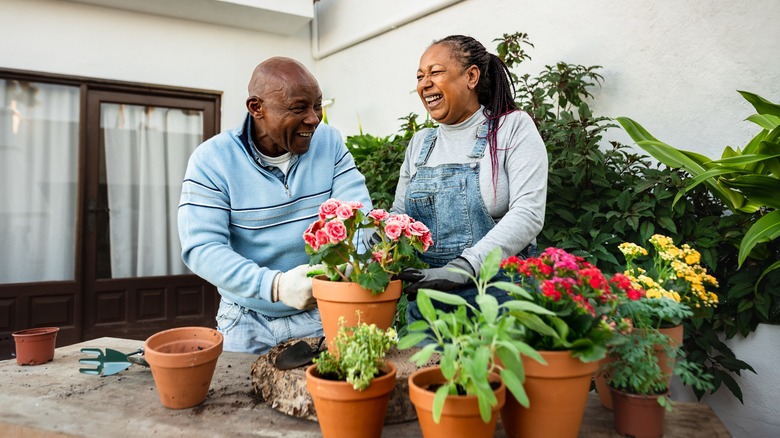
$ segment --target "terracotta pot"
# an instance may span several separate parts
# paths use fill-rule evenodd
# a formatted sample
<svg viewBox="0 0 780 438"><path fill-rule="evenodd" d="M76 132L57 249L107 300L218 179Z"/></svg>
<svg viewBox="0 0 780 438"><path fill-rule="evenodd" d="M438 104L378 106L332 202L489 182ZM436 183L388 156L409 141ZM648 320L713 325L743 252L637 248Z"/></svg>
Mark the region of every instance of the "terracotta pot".
<svg viewBox="0 0 780 438"><path fill-rule="evenodd" d="M664 432L664 418L666 409L657 402L658 395L636 395L623 392L610 387L613 402L614 424L615 430L624 435L636 438L657 438L662 436Z"/></svg>
<svg viewBox="0 0 780 438"><path fill-rule="evenodd" d="M599 366L594 375L594 381L601 404L606 408L612 410L612 399L607 380L608 375L604 368L610 363L614 361L614 359L608 355L600 361Z"/></svg>
<svg viewBox="0 0 780 438"><path fill-rule="evenodd" d="M223 347L223 335L216 330L204 327L181 327L158 332L147 339L144 345L144 356L151 369L161 403L167 408L180 409L196 406L206 399L215 367Z"/></svg>
<svg viewBox="0 0 780 438"><path fill-rule="evenodd" d="M548 364L544 365L524 356L522 357L526 378L524 385L530 404L529 408L522 407L510 393L501 414L503 425L508 437L553 437L558 438L577 437L585 408L592 378L600 362L584 363L572 357L570 351L539 351Z"/></svg>
<svg viewBox="0 0 780 438"><path fill-rule="evenodd" d="M318 276L313 279L313 295L317 301L325 337L329 345L331 340L335 337L338 331L340 316L344 317L346 326L358 326L358 317L355 311L360 311L360 321L369 324L374 324L384 331L392 325L396 311L396 306L401 295L401 288L402 284L400 280L392 280L383 293L373 295L370 290L363 288L358 283L346 282L335 282L326 280L324 276Z"/></svg>
<svg viewBox="0 0 780 438"><path fill-rule="evenodd" d="M671 379L675 364L675 360L669 358L665 352L663 347L659 346L656 349L656 354L658 358L658 362L661 369L667 379L667 389L670 385ZM672 339L672 345L676 348L683 344L684 329L682 324L667 328L660 328L659 332L668 336Z"/></svg>
<svg viewBox="0 0 780 438"><path fill-rule="evenodd" d="M387 360L381 369L386 372L381 376L374 378L369 387L362 391L356 391L351 384L345 381L339 381L323 379L316 369L316 364L308 367L306 371L306 383L307 389L311 395L322 434L324 438L368 438L381 436L390 395L395 387L397 368Z"/></svg>
<svg viewBox="0 0 780 438"><path fill-rule="evenodd" d="M53 360L56 342L56 338L59 328L57 327L42 327L17 331L12 333L15 342L16 354L16 360L18 365L37 365L46 363Z"/></svg>
<svg viewBox="0 0 780 438"><path fill-rule="evenodd" d="M499 415L499 411L506 401L506 387L497 375L491 376L491 381L500 383L500 387L494 391L498 404L492 408L491 420L487 423L482 420L476 396L447 396L439 424L435 423L433 417L433 400L436 392L427 389L432 385L437 385L446 382L439 366L420 369L408 377L410 401L414 404L420 426L425 438L457 438L461 437L466 438L493 437Z"/></svg>

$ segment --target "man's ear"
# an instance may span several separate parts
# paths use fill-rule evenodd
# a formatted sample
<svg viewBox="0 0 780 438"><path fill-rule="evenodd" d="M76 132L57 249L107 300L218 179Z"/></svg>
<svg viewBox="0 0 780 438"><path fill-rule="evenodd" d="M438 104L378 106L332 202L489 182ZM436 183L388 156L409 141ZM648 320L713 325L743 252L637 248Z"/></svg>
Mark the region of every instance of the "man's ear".
<svg viewBox="0 0 780 438"><path fill-rule="evenodd" d="M246 101L246 106L249 112L253 118L262 118L262 102L260 98L255 96L251 96Z"/></svg>
<svg viewBox="0 0 780 438"><path fill-rule="evenodd" d="M466 71L467 76L468 80L467 85L470 89L475 89L479 81L481 73L479 69L476 65L471 65Z"/></svg>

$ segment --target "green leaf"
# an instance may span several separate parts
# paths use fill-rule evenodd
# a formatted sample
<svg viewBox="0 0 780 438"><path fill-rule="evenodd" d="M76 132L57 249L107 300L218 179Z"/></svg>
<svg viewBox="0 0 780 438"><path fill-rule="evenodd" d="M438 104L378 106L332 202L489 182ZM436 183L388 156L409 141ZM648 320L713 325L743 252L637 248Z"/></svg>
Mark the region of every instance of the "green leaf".
<svg viewBox="0 0 780 438"><path fill-rule="evenodd" d="M555 312L528 301L518 300L508 300L500 305L510 310L525 311L543 315L555 315Z"/></svg>
<svg viewBox="0 0 780 438"><path fill-rule="evenodd" d="M429 361L431 357L436 351L437 344L428 344L418 351L412 355L409 359L410 362L414 362L418 367L422 366ZM401 349L400 344L399 345L398 349Z"/></svg>
<svg viewBox="0 0 780 438"><path fill-rule="evenodd" d="M498 309L499 307L497 299L493 296L488 294L480 294L475 299L484 317L486 322L492 324L495 322L498 315Z"/></svg>
<svg viewBox="0 0 780 438"><path fill-rule="evenodd" d="M774 210L764 216L754 223L746 233L740 244L738 264L741 266L756 244L774 240L780 237L780 210Z"/></svg>
<svg viewBox="0 0 780 438"><path fill-rule="evenodd" d="M483 279L488 280L494 277L498 272L502 254L500 247L496 247L488 254L482 264L480 272L480 278Z"/></svg>
<svg viewBox="0 0 780 438"><path fill-rule="evenodd" d="M437 389L434 397L433 406L433 417L436 424L440 423L441 416L443 409L444 404L449 393L451 384L449 383L445 383Z"/></svg>
<svg viewBox="0 0 780 438"><path fill-rule="evenodd" d="M425 333L409 333L409 334L401 338L398 343L398 349L402 350L414 347L428 337Z"/></svg>
<svg viewBox="0 0 780 438"><path fill-rule="evenodd" d="M659 217L657 218L658 224L662 226L665 229L670 231L675 234L677 233L677 228L674 222L667 216L662 216L664 217Z"/></svg>
<svg viewBox="0 0 780 438"><path fill-rule="evenodd" d="M443 303L457 306L460 305L468 306L468 302L463 298L457 295L433 290L429 289L421 288L419 291L432 299ZM419 305L419 300L420 294L418 294L418 307Z"/></svg>
<svg viewBox="0 0 780 438"><path fill-rule="evenodd" d="M514 283L501 281L499 282L495 282L490 284L491 286L508 292L513 295L521 297L525 299L531 300L532 298L529 292L520 286Z"/></svg>
<svg viewBox="0 0 780 438"><path fill-rule="evenodd" d="M767 114L775 116L780 118L780 105L770 102L758 95L750 92L737 90L756 110L760 114Z"/></svg>
<svg viewBox="0 0 780 438"><path fill-rule="evenodd" d="M506 369L502 369L500 373L502 379L506 386L519 404L525 408L529 408L529 400L526 392L524 389L523 383L516 374Z"/></svg>
<svg viewBox="0 0 780 438"><path fill-rule="evenodd" d="M429 290L421 289L418 294L417 299L418 308L421 314L426 320L431 321L436 320L436 314L435 309L432 304L428 295Z"/></svg>

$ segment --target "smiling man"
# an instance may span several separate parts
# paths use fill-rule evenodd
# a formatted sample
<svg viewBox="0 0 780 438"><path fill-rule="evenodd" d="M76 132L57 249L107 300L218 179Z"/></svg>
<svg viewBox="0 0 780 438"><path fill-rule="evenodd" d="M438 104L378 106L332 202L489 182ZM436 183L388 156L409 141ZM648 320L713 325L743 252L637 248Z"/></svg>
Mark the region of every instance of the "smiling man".
<svg viewBox="0 0 780 438"><path fill-rule="evenodd" d="M217 287L221 297L216 326L224 335L224 350L263 354L276 344L292 338L322 336L322 329L318 310L314 306L310 280L306 275L309 260L302 235L311 221L317 217L319 205L330 198L362 202L370 210L371 204L364 177L359 172L338 131L320 122L322 118L322 93L316 80L304 66L290 58L274 57L256 66L249 83L246 119L240 127L213 137L199 146L190 158L184 179L178 214L178 221L183 260L193 272Z"/></svg>

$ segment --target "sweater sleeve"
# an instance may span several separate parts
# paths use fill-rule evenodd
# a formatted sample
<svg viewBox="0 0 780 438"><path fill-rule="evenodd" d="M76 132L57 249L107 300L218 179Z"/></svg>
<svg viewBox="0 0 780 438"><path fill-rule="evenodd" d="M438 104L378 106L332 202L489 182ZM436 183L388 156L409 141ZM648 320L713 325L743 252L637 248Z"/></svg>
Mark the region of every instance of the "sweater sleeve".
<svg viewBox="0 0 780 438"><path fill-rule="evenodd" d="M518 112L514 123L505 123L502 129L507 129L506 133L499 132L499 149L506 148L506 153L503 161L509 188L509 202L508 211L488 233L472 247L465 250L462 255L478 271L487 255L496 247L501 247L503 258L517 254L529 244L533 242L543 227L547 195L548 161L546 147L532 119L526 113Z"/></svg>
<svg viewBox="0 0 780 438"><path fill-rule="evenodd" d="M194 273L218 288L240 297L259 299L271 302L271 289L273 278L281 271L264 268L233 250L229 243L230 201L226 185L212 155L204 154L205 148L200 148L190 158L186 172L178 212L178 225L183 261Z"/></svg>

